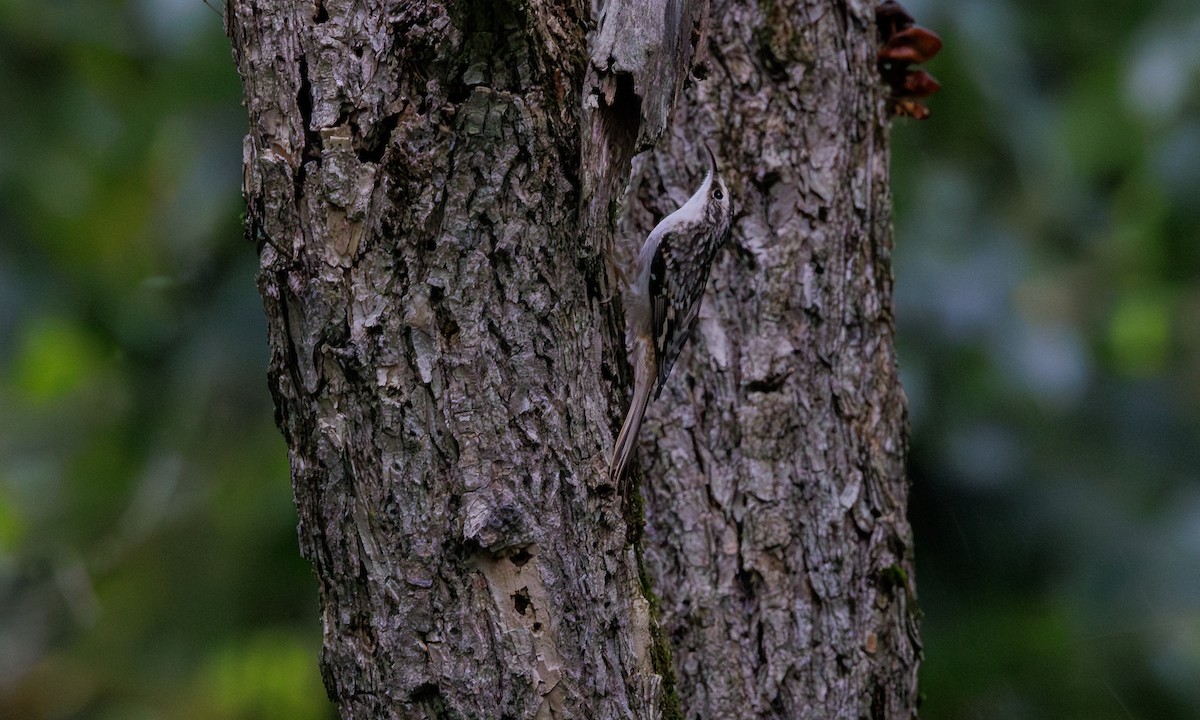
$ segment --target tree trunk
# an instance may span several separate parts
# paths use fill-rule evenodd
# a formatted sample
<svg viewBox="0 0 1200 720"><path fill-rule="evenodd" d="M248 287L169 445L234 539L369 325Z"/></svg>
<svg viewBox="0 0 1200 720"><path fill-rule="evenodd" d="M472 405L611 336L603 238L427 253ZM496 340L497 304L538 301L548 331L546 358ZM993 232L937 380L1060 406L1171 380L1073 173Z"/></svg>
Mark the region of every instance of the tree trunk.
<svg viewBox="0 0 1200 720"><path fill-rule="evenodd" d="M729 251L718 262L691 349L647 417L640 450L646 473L648 556L653 585L659 592L688 718L905 718L914 714L919 647L905 475L906 408L894 357L887 126L875 66L873 3L783 2L771 4L714 1L707 79L684 97L674 117L675 137L646 158L634 183L635 208L670 209L659 188L686 188L695 181L698 140L710 138L729 167L730 191L741 205ZM652 220L634 214L630 228L645 229Z"/></svg>
<svg viewBox="0 0 1200 720"><path fill-rule="evenodd" d="M871 6L818 3L788 7L742 2L711 8L701 0L579 2L566 0L353 3L349 0L229 0L226 16L251 120L245 147L246 229L258 248L271 351L270 383L290 454L302 552L317 569L323 610L322 676L343 718L908 717L913 706L915 654L903 472L903 407L892 352L885 126L874 72ZM693 190L703 140L718 148L742 211L729 252L720 260L698 332L641 434L651 520L645 537L638 484L608 485L607 458L628 400L619 271L653 222ZM640 162L622 233L615 229L635 152L657 147ZM661 623L649 575L663 597Z"/></svg>

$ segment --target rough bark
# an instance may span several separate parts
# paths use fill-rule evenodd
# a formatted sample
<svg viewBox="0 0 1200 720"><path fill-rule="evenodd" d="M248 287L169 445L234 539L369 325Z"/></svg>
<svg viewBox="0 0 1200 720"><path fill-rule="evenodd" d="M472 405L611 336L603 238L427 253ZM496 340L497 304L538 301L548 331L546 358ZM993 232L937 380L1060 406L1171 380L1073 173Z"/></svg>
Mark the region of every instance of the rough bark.
<svg viewBox="0 0 1200 720"><path fill-rule="evenodd" d="M901 465L903 408L892 359L885 139L871 62L869 6L721 4L710 43L708 3L553 0L405 2L230 0L226 13L251 123L245 146L246 231L256 244L272 356L269 377L290 455L301 548L321 582L325 685L344 718L644 718L687 717L903 717L911 706L913 654L905 592L909 558ZM607 457L625 405L627 375L617 269L657 215L693 188L696 144L705 138L719 147L745 212L716 276L690 362L686 355L643 433L654 539L643 539L639 489L607 486ZM614 234L633 153L661 142L676 106L673 141L640 163L638 192L627 201L631 232ZM663 627L641 562L647 544L666 601ZM706 83L687 80L706 50L718 71ZM678 694L662 627L677 639Z"/></svg>
<svg viewBox="0 0 1200 720"><path fill-rule="evenodd" d="M635 184L639 207L669 210L660 188L686 188L695 182L699 140L709 139L729 168L730 186L741 207L730 248L715 270L689 360L685 355L642 431L649 522L647 552L672 646L688 718L900 718L913 716L919 647L904 463L907 412L894 357L887 126L875 73L873 4L816 2L747 3L714 1L707 80L685 95L676 114L673 140L645 158ZM652 225L652 218L634 214L629 225L639 231Z"/></svg>

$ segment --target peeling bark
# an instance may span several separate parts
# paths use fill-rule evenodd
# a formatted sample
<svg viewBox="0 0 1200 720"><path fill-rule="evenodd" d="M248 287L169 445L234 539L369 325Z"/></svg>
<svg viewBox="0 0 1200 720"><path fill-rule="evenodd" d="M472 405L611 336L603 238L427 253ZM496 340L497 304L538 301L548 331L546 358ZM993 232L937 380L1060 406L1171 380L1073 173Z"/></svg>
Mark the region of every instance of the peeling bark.
<svg viewBox="0 0 1200 720"><path fill-rule="evenodd" d="M867 4L778 5L546 0L395 2L229 0L227 20L251 122L245 145L246 231L257 246L271 351L270 384L290 454L301 549L320 579L325 683L343 718L906 717L913 703L914 644L903 472L903 407L892 352L885 132L873 66L873 29ZM645 537L638 487L608 487L607 462L628 389L618 270L653 222L693 189L698 145L707 139L720 150L743 208L731 251L720 262L697 334L642 434L650 520ZM699 82L692 69L707 61L713 77ZM649 576L663 598L661 620Z"/></svg>

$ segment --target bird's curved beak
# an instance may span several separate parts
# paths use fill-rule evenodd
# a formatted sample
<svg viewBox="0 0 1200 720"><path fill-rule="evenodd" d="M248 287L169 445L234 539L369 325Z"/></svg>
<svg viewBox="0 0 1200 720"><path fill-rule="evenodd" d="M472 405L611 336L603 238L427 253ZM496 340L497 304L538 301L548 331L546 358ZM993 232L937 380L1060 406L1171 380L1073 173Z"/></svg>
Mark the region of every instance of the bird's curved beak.
<svg viewBox="0 0 1200 720"><path fill-rule="evenodd" d="M715 177L717 174L718 168L715 156L707 142L705 142L704 147L707 152L710 162L710 174Z"/></svg>

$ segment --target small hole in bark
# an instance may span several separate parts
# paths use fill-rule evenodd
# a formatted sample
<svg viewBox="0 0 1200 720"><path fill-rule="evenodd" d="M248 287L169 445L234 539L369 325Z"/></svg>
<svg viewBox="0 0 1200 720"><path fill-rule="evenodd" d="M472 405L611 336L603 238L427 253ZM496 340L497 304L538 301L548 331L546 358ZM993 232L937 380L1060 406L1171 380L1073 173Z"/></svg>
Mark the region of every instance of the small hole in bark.
<svg viewBox="0 0 1200 720"><path fill-rule="evenodd" d="M424 683L415 688L410 695L411 700L415 703L426 703L440 699L441 694L439 688L434 683Z"/></svg>
<svg viewBox="0 0 1200 720"><path fill-rule="evenodd" d="M525 615L531 604L531 601L527 587L521 589L512 595L515 610L521 615Z"/></svg>
<svg viewBox="0 0 1200 720"><path fill-rule="evenodd" d="M532 554L525 548L521 548L509 558L512 564L518 567L522 567L532 558Z"/></svg>
<svg viewBox="0 0 1200 720"><path fill-rule="evenodd" d="M542 628L542 623L538 622L535 622L532 626L532 630L535 632L540 632Z"/></svg>
<svg viewBox="0 0 1200 720"><path fill-rule="evenodd" d="M382 162L384 154L390 143L391 135L398 123L400 113L393 113L382 118L368 127L362 129L352 119L351 122L355 129L355 148L360 161L378 163Z"/></svg>
<svg viewBox="0 0 1200 720"><path fill-rule="evenodd" d="M323 1L321 0L317 0L316 5L316 13L314 19L317 24L320 24L328 21L329 17L328 12Z"/></svg>
<svg viewBox="0 0 1200 720"><path fill-rule="evenodd" d="M635 91L633 76L627 72L618 72L603 79L606 89L600 91L600 105L599 110L604 120L615 157L628 157L632 153L641 123L641 98ZM612 98L610 102L605 98Z"/></svg>
<svg viewBox="0 0 1200 720"><path fill-rule="evenodd" d="M779 183L782 179L781 174L777 171L771 170L762 173L754 178L754 182L761 190L766 191L772 188L774 185Z"/></svg>
<svg viewBox="0 0 1200 720"><path fill-rule="evenodd" d="M753 380L746 384L746 389L748 393L767 393L779 391L782 388L790 374L790 370L781 373L771 374L764 378Z"/></svg>
<svg viewBox="0 0 1200 720"><path fill-rule="evenodd" d="M761 577L755 570L749 570L743 569L738 571L736 578L743 595L745 599L752 600L757 596L759 587L761 583Z"/></svg>
<svg viewBox="0 0 1200 720"><path fill-rule="evenodd" d="M447 96L447 100L451 103L456 105L462 103L467 100L471 92L471 88L463 83L457 83L448 89Z"/></svg>

